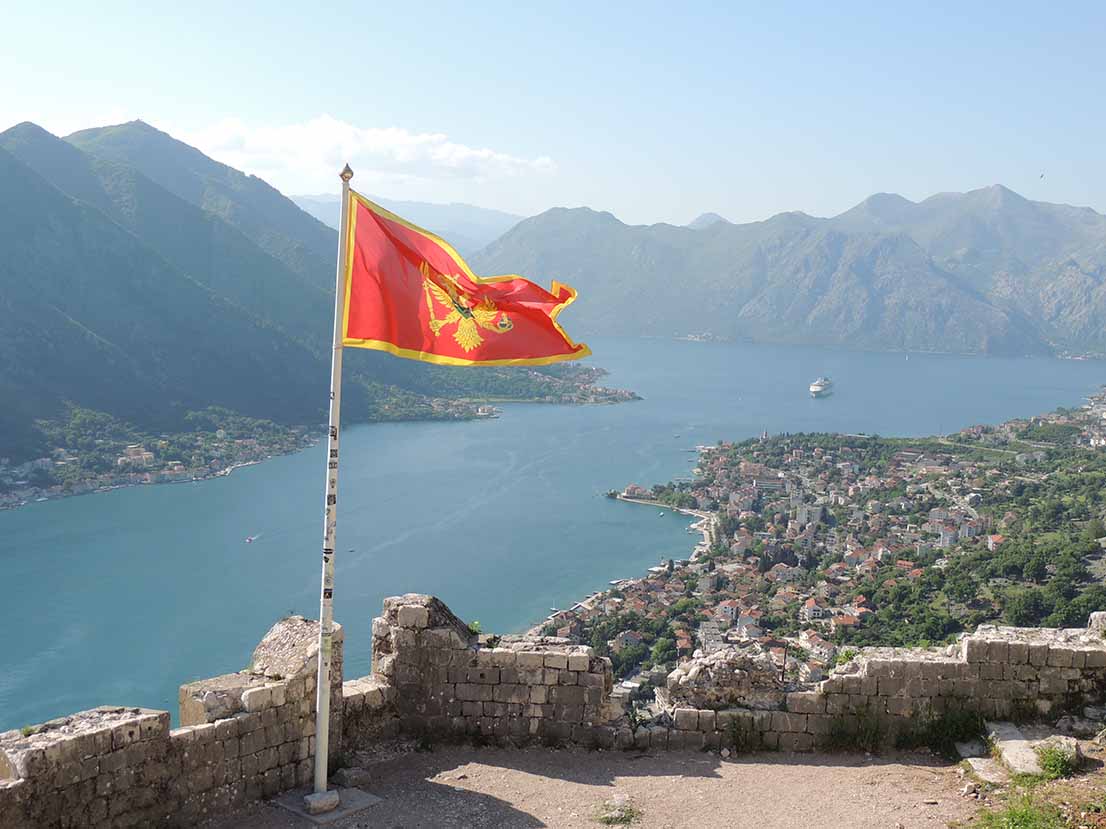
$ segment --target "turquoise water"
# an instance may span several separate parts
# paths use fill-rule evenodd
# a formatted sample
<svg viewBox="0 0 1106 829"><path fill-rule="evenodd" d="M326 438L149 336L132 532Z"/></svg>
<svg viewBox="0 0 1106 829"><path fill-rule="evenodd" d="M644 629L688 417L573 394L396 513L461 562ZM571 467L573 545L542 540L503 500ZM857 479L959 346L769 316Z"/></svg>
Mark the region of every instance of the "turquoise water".
<svg viewBox="0 0 1106 829"><path fill-rule="evenodd" d="M646 398L638 403L598 407L509 405L497 421L348 427L343 435L335 616L346 627L346 676L367 672L370 622L384 596L409 591L435 593L467 620L478 619L488 631L516 631L619 577L636 576L663 557L686 555L695 541L684 518L601 498L602 491L634 481L645 485L690 473L693 445L778 431L821 430L920 435L1076 404L1106 380L1106 365L1093 362L857 353L809 348L639 340L592 340L595 363L611 369L610 384L633 388ZM272 621L290 611L317 616L323 445L205 482L136 488L30 505L0 515L0 632L0 731L100 704L142 705L175 711L177 687L185 681L240 669ZM805 387L820 373L834 377L837 393L826 400L810 400Z"/></svg>

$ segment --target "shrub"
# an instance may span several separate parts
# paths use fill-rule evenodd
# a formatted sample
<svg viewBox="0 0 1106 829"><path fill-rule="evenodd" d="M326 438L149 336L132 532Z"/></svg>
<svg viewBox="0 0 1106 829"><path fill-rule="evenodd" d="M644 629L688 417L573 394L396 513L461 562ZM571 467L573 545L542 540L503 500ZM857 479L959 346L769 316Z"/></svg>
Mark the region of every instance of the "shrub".
<svg viewBox="0 0 1106 829"><path fill-rule="evenodd" d="M1071 776L1077 770L1078 764L1077 758L1071 753L1055 746L1044 746L1037 750L1039 760L1045 779L1054 780Z"/></svg>
<svg viewBox="0 0 1106 829"><path fill-rule="evenodd" d="M1059 810L1050 804L1036 803L1027 795L1023 795L1005 804L1003 808L997 811L983 811L980 815L979 826L983 829L1064 829L1065 822Z"/></svg>
<svg viewBox="0 0 1106 829"><path fill-rule="evenodd" d="M939 714L930 711L917 718L915 725L912 729L897 736L895 745L900 748L913 748L926 747L950 759L955 759L959 756L955 746L955 742L963 742L982 737L985 731L984 719L979 713L967 711L945 711Z"/></svg>
<svg viewBox="0 0 1106 829"><path fill-rule="evenodd" d="M737 716L732 716L726 729L729 746L735 753L743 753L749 751L752 747L752 733L746 721Z"/></svg>
<svg viewBox="0 0 1106 829"><path fill-rule="evenodd" d="M884 734L883 725L877 717L869 714L839 715L831 722L826 744L829 749L841 751L856 750L872 753L879 751L884 742Z"/></svg>

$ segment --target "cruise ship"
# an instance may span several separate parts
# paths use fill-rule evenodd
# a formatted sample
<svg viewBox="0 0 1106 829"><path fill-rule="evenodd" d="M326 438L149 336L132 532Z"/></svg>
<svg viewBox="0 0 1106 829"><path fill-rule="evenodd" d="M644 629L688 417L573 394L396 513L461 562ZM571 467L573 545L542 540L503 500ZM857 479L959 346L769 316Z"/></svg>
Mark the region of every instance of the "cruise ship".
<svg viewBox="0 0 1106 829"><path fill-rule="evenodd" d="M832 393L833 382L830 378L822 376L818 378L810 384L809 389L811 396L815 398L827 396Z"/></svg>

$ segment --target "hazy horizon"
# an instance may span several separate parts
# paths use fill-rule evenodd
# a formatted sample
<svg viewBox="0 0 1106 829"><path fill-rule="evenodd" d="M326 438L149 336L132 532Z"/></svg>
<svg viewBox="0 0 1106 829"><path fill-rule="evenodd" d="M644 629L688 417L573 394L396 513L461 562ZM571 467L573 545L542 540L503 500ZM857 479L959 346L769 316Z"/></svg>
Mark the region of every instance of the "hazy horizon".
<svg viewBox="0 0 1106 829"><path fill-rule="evenodd" d="M608 210L631 223L686 223L706 211L740 223L793 209L817 216L836 215L874 192L895 192L915 201L936 192L972 190L998 181L1031 199L1106 209L1106 174L1096 149L1106 116L1093 105L1106 79L1098 51L1106 26L1106 9L1086 3L1045 10L1025 3L1007 5L1000 15L983 7L844 10L803 4L785 9L721 10L699 5L677 16L615 6L592 9L495 10L439 6L430 14L400 7L340 6L324 17L256 6L157 11L122 16L63 1L64 27L43 27L35 8L10 9L6 22L11 36L0 65L11 82L0 108L0 124L31 120L56 134L141 117L231 166L262 177L287 194L328 192L344 160L355 166L360 189L396 200L467 203L527 216L556 204Z"/></svg>

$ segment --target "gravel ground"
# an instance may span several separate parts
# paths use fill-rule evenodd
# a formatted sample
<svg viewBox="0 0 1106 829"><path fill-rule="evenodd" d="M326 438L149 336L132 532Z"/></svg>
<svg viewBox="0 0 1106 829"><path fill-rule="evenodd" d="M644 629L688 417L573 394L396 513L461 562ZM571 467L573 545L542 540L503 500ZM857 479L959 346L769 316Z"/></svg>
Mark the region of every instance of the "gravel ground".
<svg viewBox="0 0 1106 829"><path fill-rule="evenodd" d="M975 814L977 802L959 796L956 767L920 753L874 757L846 754L820 755L757 754L726 760L714 754L681 752L646 754L544 749L504 750L488 748L446 747L427 753L401 753L373 764L370 791L384 801L334 825L340 829L393 829L413 827L472 829L479 827L596 827L603 803L619 795L640 812L635 827L748 827L758 829L844 828L853 829L940 827ZM312 825L266 803L209 823L207 829L298 829Z"/></svg>

